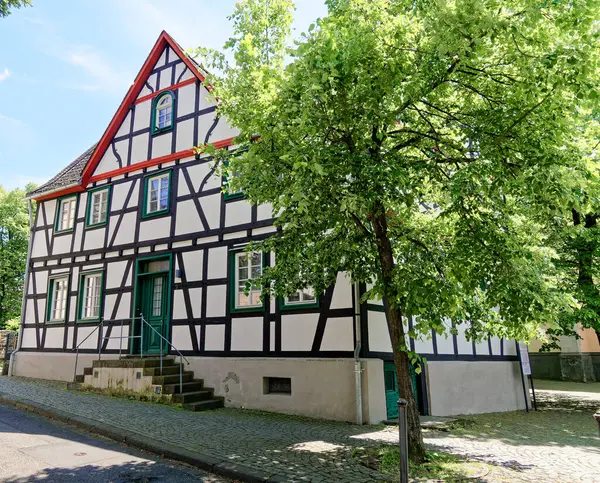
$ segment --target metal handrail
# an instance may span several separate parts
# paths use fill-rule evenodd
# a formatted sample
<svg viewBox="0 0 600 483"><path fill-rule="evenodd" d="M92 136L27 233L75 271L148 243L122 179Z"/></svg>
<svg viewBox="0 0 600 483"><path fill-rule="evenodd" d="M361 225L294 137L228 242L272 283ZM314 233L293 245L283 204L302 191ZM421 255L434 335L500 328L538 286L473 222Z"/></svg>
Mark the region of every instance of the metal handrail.
<svg viewBox="0 0 600 483"><path fill-rule="evenodd" d="M119 352L119 360L122 356L122 342L124 338L133 339L140 338L140 358L143 359L143 339L144 329L140 330L140 335L131 335L123 336L123 329L125 320L133 322L138 319L144 324L154 331L160 337L160 374L163 375L163 340L179 355L180 359L179 363L180 367L180 379L179 383L180 387L180 393L182 392L183 364L184 359L189 366L189 360L169 341L147 321L142 314L138 317L134 317L126 319L121 319L121 327L120 336L108 337L103 335L105 319L101 319L100 323L75 347L76 355L74 373L74 381L76 380L78 363L79 350L80 346L98 330L100 335L98 346L98 360L101 360L102 348L104 341L112 339L120 339Z"/></svg>

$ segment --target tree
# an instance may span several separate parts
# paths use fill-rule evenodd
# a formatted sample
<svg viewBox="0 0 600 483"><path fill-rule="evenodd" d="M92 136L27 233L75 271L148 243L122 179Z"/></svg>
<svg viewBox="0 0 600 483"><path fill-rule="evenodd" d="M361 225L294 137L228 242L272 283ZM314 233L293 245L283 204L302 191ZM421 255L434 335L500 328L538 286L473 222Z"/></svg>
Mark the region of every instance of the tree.
<svg viewBox="0 0 600 483"><path fill-rule="evenodd" d="M409 443L412 462L423 462L424 449L408 366L419 361L408 349L405 336L428 337L432 329L444 334L465 323L467 335L475 340L492 335L527 340L544 326L557 327L559 313L569 313L573 300L558 285L557 257L537 214L547 206L558 206L566 184L583 170L582 143L571 135L586 127L598 84L598 2L541 2L537 0L327 0L328 16L313 23L291 49L287 49L292 7L290 0L241 0L232 14L234 34L224 47L232 52L231 63L224 54L198 49L202 65L216 73L209 77L219 110L240 133L236 140L243 155L232 157L207 145L197 150L212 153L228 177L231 190L242 190L253 203L271 203L281 231L251 248L276 251L276 265L265 270L261 284L279 296L309 285L320 291L331 284L340 270L371 287L365 298L384 299L400 395L408 400Z"/></svg>
<svg viewBox="0 0 600 483"><path fill-rule="evenodd" d="M8 16L11 12L10 10L14 8L20 8L24 6L31 6L31 0L0 0L0 18Z"/></svg>
<svg viewBox="0 0 600 483"><path fill-rule="evenodd" d="M28 246L29 228L29 220L27 203L24 199L26 193L35 187L29 184L24 190L16 189L9 192L0 186L0 328L3 328L7 321L20 316L24 277Z"/></svg>

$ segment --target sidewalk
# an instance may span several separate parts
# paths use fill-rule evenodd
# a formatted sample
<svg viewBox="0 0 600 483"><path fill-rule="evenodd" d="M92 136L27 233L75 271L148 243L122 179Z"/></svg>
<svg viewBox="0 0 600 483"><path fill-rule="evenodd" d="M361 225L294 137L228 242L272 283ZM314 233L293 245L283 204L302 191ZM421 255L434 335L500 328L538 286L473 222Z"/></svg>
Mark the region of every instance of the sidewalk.
<svg viewBox="0 0 600 483"><path fill-rule="evenodd" d="M162 452L166 456L192 463L221 475L251 481L288 482L326 482L355 483L383 480L383 476L355 462L351 456L351 449L355 447L397 441L397 429L393 427L382 430L376 427L307 419L282 415L237 409L225 409L195 413L168 406L108 397L101 395L66 390L64 383L15 378L0 377L0 403L17 399L30 406L36 406L44 415L56 414L62 419L81 426L95 426L96 432L154 451Z"/></svg>

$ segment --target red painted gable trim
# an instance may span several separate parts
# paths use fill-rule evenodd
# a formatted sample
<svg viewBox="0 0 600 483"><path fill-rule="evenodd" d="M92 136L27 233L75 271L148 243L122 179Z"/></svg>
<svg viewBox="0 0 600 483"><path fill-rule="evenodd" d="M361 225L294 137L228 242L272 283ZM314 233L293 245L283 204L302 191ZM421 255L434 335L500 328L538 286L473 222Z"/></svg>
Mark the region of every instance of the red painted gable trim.
<svg viewBox="0 0 600 483"><path fill-rule="evenodd" d="M194 83L198 80L195 78L191 78L176 84L164 88L155 92L139 98L133 103L137 105L137 104L154 98L158 96L162 93L166 91L179 89L180 88Z"/></svg>
<svg viewBox="0 0 600 483"><path fill-rule="evenodd" d="M131 172L158 165L159 164L168 162L192 156L194 156L195 153L193 149L189 149L174 153L132 164L132 165L96 175L90 178L90 182L96 182ZM229 138L211 143L217 150L232 145L234 138Z"/></svg>
<svg viewBox="0 0 600 483"><path fill-rule="evenodd" d="M69 194L85 191L85 189L83 186L79 185L59 191L54 192L43 195L37 198L32 198L38 202L60 197Z"/></svg>
<svg viewBox="0 0 600 483"><path fill-rule="evenodd" d="M170 46L201 83L206 78L199 72L197 68L172 38L172 37L163 30L155 44L114 116L82 173L82 185L85 187L89 182L95 169L108 148L111 140L115 135L126 116L131 106L138 96L144 86L145 82L165 47Z"/></svg>

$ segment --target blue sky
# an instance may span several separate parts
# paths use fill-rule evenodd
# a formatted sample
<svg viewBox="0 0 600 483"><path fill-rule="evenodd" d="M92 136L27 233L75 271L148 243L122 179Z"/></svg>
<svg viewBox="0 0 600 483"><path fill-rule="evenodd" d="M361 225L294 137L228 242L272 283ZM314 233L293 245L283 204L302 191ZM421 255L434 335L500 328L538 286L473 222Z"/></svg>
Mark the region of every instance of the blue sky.
<svg viewBox="0 0 600 483"><path fill-rule="evenodd" d="M23 186L30 181L40 184L54 175L100 138L159 34L164 28L184 48L202 46L220 49L232 30L227 18L233 8L235 0L33 0L33 7L16 10L9 16L0 20L0 184L9 189ZM316 18L327 13L323 0L296 0L295 31L298 35Z"/></svg>

